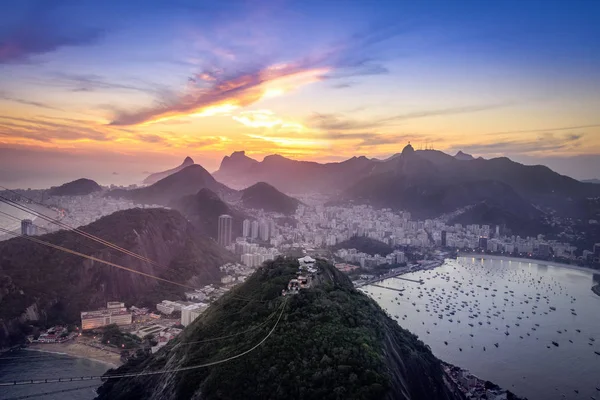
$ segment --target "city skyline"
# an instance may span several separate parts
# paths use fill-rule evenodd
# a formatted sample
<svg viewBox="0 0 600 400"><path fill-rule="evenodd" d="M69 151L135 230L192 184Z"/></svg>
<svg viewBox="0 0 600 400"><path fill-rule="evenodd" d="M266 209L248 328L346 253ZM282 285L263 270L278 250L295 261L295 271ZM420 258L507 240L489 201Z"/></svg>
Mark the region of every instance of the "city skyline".
<svg viewBox="0 0 600 400"><path fill-rule="evenodd" d="M599 27L593 21L599 6L592 2L466 2L452 6L442 1L419 3L382 1L375 8L364 2L346 2L342 8L336 2L259 2L234 1L225 3L148 1L81 3L26 1L4 6L0 34L0 167L10 170L2 183L32 181L33 174L39 182L88 176L106 183L134 183L145 174L177 165L188 155L209 170L216 170L222 157L238 149L259 160L270 154L321 162L340 161L356 155L384 158L399 151L409 141L417 147L429 145L452 154L460 150L486 158L505 156L529 164L543 164L578 179L595 178L594 171L600 170L600 95Z"/></svg>

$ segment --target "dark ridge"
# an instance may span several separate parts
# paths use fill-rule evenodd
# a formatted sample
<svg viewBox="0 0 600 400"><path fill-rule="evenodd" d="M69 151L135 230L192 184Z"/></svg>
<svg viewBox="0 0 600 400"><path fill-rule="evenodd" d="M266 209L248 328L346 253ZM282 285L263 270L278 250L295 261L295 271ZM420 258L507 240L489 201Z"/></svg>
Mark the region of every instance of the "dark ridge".
<svg viewBox="0 0 600 400"><path fill-rule="evenodd" d="M241 191L241 201L244 207L255 209L262 209L269 212L275 212L289 215L294 213L301 202L298 200L279 191L274 187L264 182L260 182Z"/></svg>
<svg viewBox="0 0 600 400"><path fill-rule="evenodd" d="M49 189L48 194L51 196L75 196L86 195L90 194L94 192L100 191L103 189L94 181L86 178L82 178L71 182L66 183L60 186Z"/></svg>

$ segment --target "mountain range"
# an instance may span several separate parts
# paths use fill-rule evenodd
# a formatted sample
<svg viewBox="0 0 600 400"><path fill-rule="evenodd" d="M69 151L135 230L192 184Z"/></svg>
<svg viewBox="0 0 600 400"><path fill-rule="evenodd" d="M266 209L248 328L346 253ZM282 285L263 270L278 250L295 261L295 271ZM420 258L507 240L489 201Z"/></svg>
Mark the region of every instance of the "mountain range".
<svg viewBox="0 0 600 400"><path fill-rule="evenodd" d="M185 168L194 164L194 162L192 158L188 156L184 160L182 164L174 168L165 171L154 173L150 175L143 180L143 183L149 185L153 184L164 178L177 172Z"/></svg>
<svg viewBox="0 0 600 400"><path fill-rule="evenodd" d="M291 215L299 204L298 200L285 194L319 194L329 199L329 204L369 204L375 207L409 211L419 219L433 218L459 210L463 212L453 216L452 222L503 225L510 228L517 234L529 234L544 231L553 215L584 220L598 218L586 204L592 198L600 197L600 185L582 182L557 173L542 165L524 165L503 157L490 159L476 158L460 151L454 156L435 150L416 150L409 144L400 152L384 160L354 157L342 162L323 163L292 160L279 155L272 155L258 161L247 156L244 151L234 152L222 160L219 170L211 174L199 165L195 164L182 168L164 171L171 174L147 187L131 190L118 189L109 192L108 196L128 198L141 203L169 205L185 196L192 196L205 188L215 193L221 200L247 208L259 208ZM236 191L230 187L245 188Z"/></svg>
<svg viewBox="0 0 600 400"><path fill-rule="evenodd" d="M331 204L352 203L409 211L419 218L432 218L464 208L469 211L456 220L467 223L496 224L514 227L517 233L525 233L539 228L547 218L553 215L585 219L595 217L587 214L582 204L589 198L600 196L600 186L581 182L553 171L542 165L524 165L503 157L486 160L460 152L453 156L434 150L416 150L409 144L402 151L384 160L355 157L339 163L320 163L291 160L278 155L268 156L261 162L251 159L243 152L236 152L223 160L219 169L212 175L229 185L251 185L261 180L286 193L318 193L328 195Z"/></svg>
<svg viewBox="0 0 600 400"><path fill-rule="evenodd" d="M81 310L92 310L105 306L107 301L122 301L128 304L153 305L165 298L182 299L185 288L159 281L38 244L22 237L0 242L0 348L18 341L31 330L30 322L36 322L48 326L59 323L76 323L79 319ZM201 234L176 210L156 209L132 209L116 212L100 219L80 229L154 261L156 265L129 256L83 237L71 231L64 230L36 237L41 240L108 261L142 272L194 287L219 281L221 276L219 266L234 260L232 255L224 250L213 240Z"/></svg>
<svg viewBox="0 0 600 400"><path fill-rule="evenodd" d="M230 156L224 158L218 171L214 172L213 176L220 181L232 187L241 188L248 187L259 182L266 182L281 191L292 195L307 193L329 193L344 187L348 177L365 171L372 162L365 157L355 157L339 163L330 163L322 164L314 162L292 160L279 155L272 155L265 157L263 161L259 162L248 157L243 151L235 152Z"/></svg>

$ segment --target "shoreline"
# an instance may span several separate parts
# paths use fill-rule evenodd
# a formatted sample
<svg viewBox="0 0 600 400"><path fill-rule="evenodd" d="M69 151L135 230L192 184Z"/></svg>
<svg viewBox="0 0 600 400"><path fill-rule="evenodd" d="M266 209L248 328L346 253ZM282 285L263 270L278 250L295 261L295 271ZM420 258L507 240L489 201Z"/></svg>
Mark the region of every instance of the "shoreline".
<svg viewBox="0 0 600 400"><path fill-rule="evenodd" d="M459 253L457 257L464 258L489 259L502 260L506 260L518 262L527 262L535 264L563 268L585 272L589 272L595 274L600 274L600 270L596 270L591 268L586 267L582 267L574 265L534 259L495 255L484 254L470 253Z"/></svg>
<svg viewBox="0 0 600 400"><path fill-rule="evenodd" d="M76 358L81 358L105 364L108 368L117 368L122 365L119 354L99 349L80 343L70 341L65 343L55 343L31 344L23 350L28 351L33 351L61 355L65 355Z"/></svg>

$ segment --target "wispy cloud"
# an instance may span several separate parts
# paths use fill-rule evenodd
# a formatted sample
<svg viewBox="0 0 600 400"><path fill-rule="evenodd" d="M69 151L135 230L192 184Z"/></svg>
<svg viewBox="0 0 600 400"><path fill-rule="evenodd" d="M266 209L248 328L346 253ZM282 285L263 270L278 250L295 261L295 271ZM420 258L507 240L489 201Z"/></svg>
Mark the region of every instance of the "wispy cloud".
<svg viewBox="0 0 600 400"><path fill-rule="evenodd" d="M493 132L487 133L484 135L499 135L508 134L531 133L536 133L553 132L569 130L578 130L583 129L600 127L600 123L596 124L583 125L555 127L534 129L524 130L517 130L507 131Z"/></svg>
<svg viewBox="0 0 600 400"><path fill-rule="evenodd" d="M339 132L331 133L332 132L326 134L326 136L329 140L333 141L352 142L354 146L358 147L360 149L367 149L372 147L393 144L405 143L415 135L399 134L383 134L370 132L352 133L343 133Z"/></svg>
<svg viewBox="0 0 600 400"><path fill-rule="evenodd" d="M100 127L96 128L90 123L84 124L55 122L40 118L32 118L30 119L24 118L0 116L0 129L5 135L15 139L24 138L36 141L43 142L83 140L104 141L108 141L114 138L114 132L105 130Z"/></svg>
<svg viewBox="0 0 600 400"><path fill-rule="evenodd" d="M461 148L470 153L486 155L501 155L530 154L547 153L559 150L580 149L583 144L585 135L572 133L561 135L557 135L553 133L544 133L535 138L530 137L523 139L518 138L514 139L501 140L488 143L469 144L454 146L458 149Z"/></svg>
<svg viewBox="0 0 600 400"><path fill-rule="evenodd" d="M125 111L117 113L110 125L133 125L137 124L162 121L183 116L200 116L211 115L223 111L230 111L234 109L252 104L263 98L282 94L303 85L320 80L322 75L328 70L324 68L307 68L306 64L299 63L291 64L277 64L262 69L240 74L232 77L222 77L217 75L198 83L195 78L184 94L173 100L168 101L151 108L131 113Z"/></svg>
<svg viewBox="0 0 600 400"><path fill-rule="evenodd" d="M348 130L357 130L377 128L394 119L394 117L376 118L365 119L361 120L347 117L343 114L339 113L314 113L308 117L307 124L318 129L335 131Z"/></svg>
<svg viewBox="0 0 600 400"><path fill-rule="evenodd" d="M494 104L473 105L469 106L453 107L438 109L434 109L418 111L397 115L390 118L390 120L406 120L422 118L442 116L462 114L486 111L509 106L512 103L496 103Z"/></svg>
<svg viewBox="0 0 600 400"><path fill-rule="evenodd" d="M58 108L50 105L46 103L30 100L29 100L14 96L4 92L0 92L0 99L20 104L33 106L35 107L47 109L52 110L61 110Z"/></svg>
<svg viewBox="0 0 600 400"><path fill-rule="evenodd" d="M307 124L318 129L338 131L343 130L350 130L372 129L407 120L432 117L471 113L485 111L508 106L510 103L500 103L496 104L490 104L467 106L438 109L431 109L412 112L381 117L371 117L367 119L357 119L348 117L341 113L314 113L307 118Z"/></svg>
<svg viewBox="0 0 600 400"><path fill-rule="evenodd" d="M277 54L257 58L255 50L257 44L250 40L252 52L247 46L241 45L225 48L212 44L208 46L201 35L194 40L200 41L205 52L203 59L208 61L198 60L199 70L187 79L186 86L179 95L168 98L157 96L154 106L139 110L122 110L114 114L112 125L133 125L158 122L186 116L203 116L206 108L227 106L238 108L250 105L266 97L276 96L313 82L330 79L386 74L388 70L380 61L377 48L388 40L405 32L405 28L400 28L392 23L381 26L374 26L358 34L348 37L344 40L318 48L291 61L279 62ZM364 57L364 51L370 51L369 59Z"/></svg>

